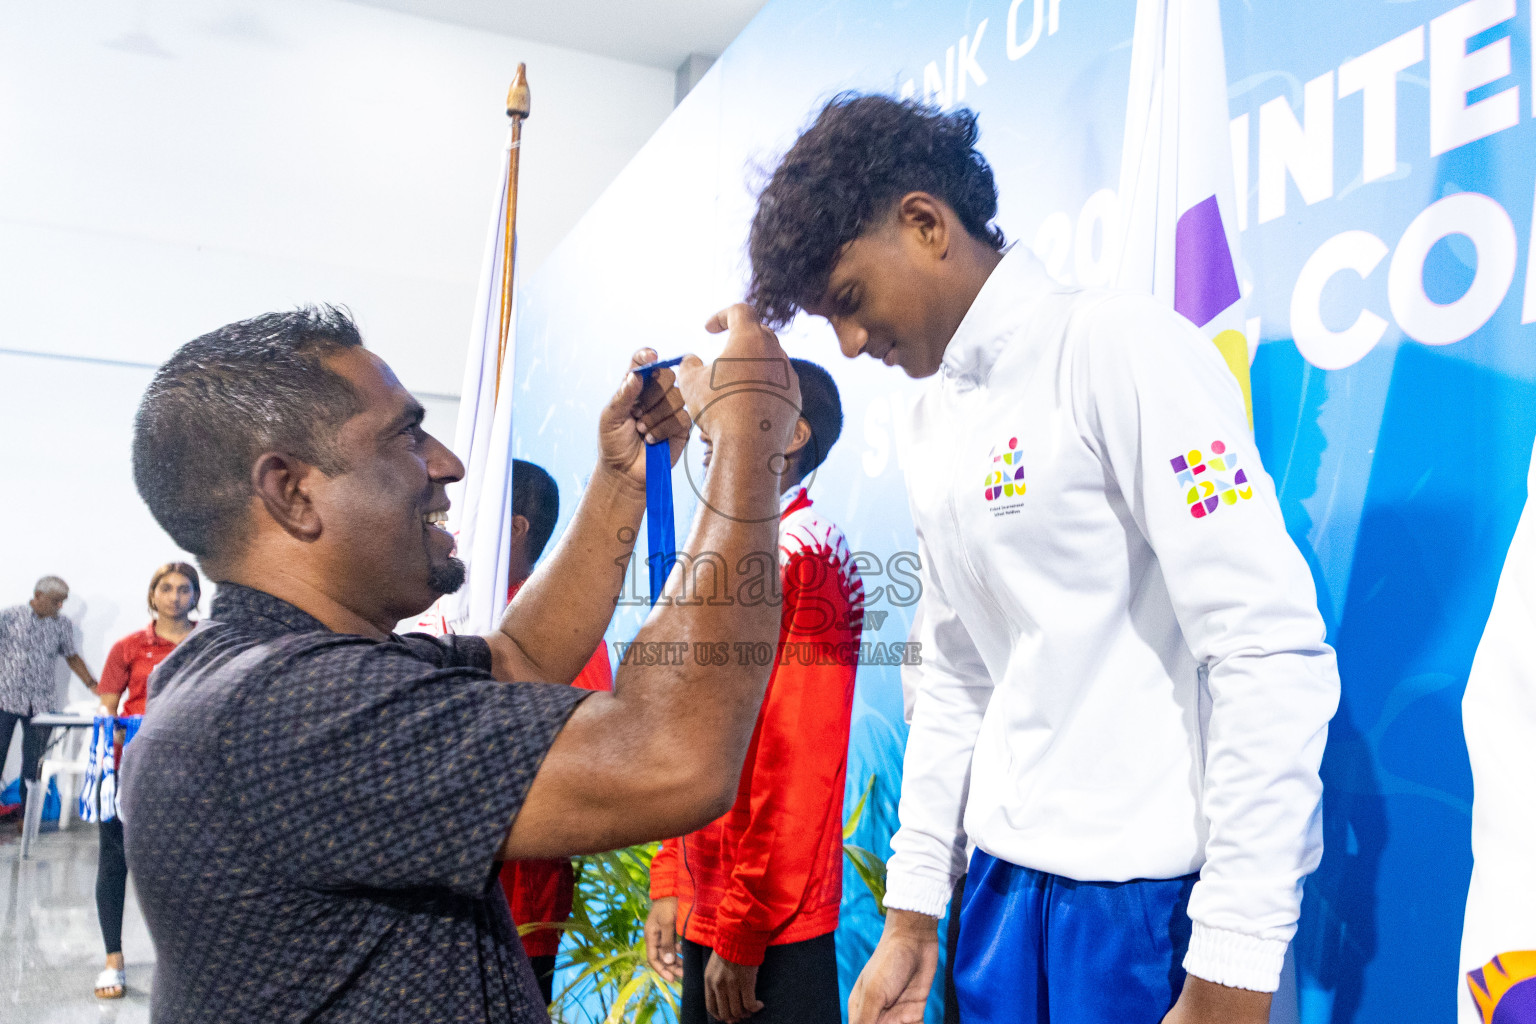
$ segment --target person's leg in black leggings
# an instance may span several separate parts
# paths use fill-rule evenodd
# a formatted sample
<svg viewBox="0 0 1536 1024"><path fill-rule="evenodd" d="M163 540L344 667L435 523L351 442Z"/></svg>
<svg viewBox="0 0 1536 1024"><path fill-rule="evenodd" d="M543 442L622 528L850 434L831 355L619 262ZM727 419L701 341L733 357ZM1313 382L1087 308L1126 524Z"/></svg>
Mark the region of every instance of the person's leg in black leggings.
<svg viewBox="0 0 1536 1024"><path fill-rule="evenodd" d="M99 844L98 873L96 885L96 899L99 921L108 957L122 953L121 935L126 891L127 868L124 851L123 828L120 819L100 823L98 828Z"/></svg>
<svg viewBox="0 0 1536 1024"><path fill-rule="evenodd" d="M553 976L557 958L555 954L530 956L529 960L539 985L546 1006L553 1002Z"/></svg>
<svg viewBox="0 0 1536 1024"><path fill-rule="evenodd" d="M763 964L759 971L756 995L765 1008L750 1018L752 1024L841 1024L842 1010L834 935L830 933L810 940L768 947Z"/></svg>
<svg viewBox="0 0 1536 1024"><path fill-rule="evenodd" d="M756 997L765 1007L749 1018L750 1024L841 1024L841 1005L834 936L828 934L808 940L768 947L757 975ZM709 948L682 940L684 975L680 1024L715 1024L715 1019L706 1013L703 980L705 967L712 952Z"/></svg>
<svg viewBox="0 0 1536 1024"><path fill-rule="evenodd" d="M678 940L683 962L682 996L678 1024L709 1024L710 1019L706 1013L703 981L705 968L712 950L708 947L697 945L679 936Z"/></svg>

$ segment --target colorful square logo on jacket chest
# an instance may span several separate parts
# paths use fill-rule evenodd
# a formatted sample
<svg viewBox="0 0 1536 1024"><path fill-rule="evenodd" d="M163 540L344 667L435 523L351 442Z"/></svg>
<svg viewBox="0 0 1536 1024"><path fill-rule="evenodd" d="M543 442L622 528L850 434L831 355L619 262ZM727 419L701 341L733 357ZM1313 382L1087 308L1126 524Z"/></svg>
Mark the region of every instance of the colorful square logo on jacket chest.
<svg viewBox="0 0 1536 1024"><path fill-rule="evenodd" d="M1253 488L1245 472L1237 464L1235 451L1220 439L1211 441L1206 451L1192 449L1169 460L1178 485L1184 489L1185 500L1191 516L1198 519L1213 514L1223 505L1233 505L1253 497Z"/></svg>
<svg viewBox="0 0 1536 1024"><path fill-rule="evenodd" d="M1018 437L1014 436L993 446L988 453L988 468L984 481L983 496L990 511L997 514L1017 506L1026 493L1025 471Z"/></svg>
<svg viewBox="0 0 1536 1024"><path fill-rule="evenodd" d="M1026 491L1022 454L1018 449L1018 437L1012 437L1005 443L993 447L990 452L991 467L985 478L984 497L989 503L1005 497L1023 497Z"/></svg>

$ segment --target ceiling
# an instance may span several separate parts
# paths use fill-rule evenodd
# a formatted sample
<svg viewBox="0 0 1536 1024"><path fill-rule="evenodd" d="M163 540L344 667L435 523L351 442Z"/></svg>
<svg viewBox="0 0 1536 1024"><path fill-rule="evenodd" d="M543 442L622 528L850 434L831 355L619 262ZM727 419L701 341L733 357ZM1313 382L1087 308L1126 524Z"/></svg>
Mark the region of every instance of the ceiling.
<svg viewBox="0 0 1536 1024"><path fill-rule="evenodd" d="M718 56L764 4L766 0L353 0L369 5L670 70L676 70L691 52Z"/></svg>

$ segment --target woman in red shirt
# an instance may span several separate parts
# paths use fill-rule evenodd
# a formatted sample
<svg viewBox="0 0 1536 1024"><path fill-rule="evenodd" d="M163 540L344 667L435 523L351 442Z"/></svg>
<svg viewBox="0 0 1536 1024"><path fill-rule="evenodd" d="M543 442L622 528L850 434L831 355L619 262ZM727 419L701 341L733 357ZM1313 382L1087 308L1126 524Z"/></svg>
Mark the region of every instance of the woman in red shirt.
<svg viewBox="0 0 1536 1024"><path fill-rule="evenodd" d="M184 562L172 562L161 566L153 573L148 592L148 607L155 617L148 626L117 641L109 653L98 690L105 714L127 716L144 714L150 673L194 627L190 615L200 601L200 578L195 568ZM100 998L120 998L126 993L121 937L127 874L121 819L113 819L99 824L99 856L96 895L98 915L106 950L106 966L95 982L95 995Z"/></svg>

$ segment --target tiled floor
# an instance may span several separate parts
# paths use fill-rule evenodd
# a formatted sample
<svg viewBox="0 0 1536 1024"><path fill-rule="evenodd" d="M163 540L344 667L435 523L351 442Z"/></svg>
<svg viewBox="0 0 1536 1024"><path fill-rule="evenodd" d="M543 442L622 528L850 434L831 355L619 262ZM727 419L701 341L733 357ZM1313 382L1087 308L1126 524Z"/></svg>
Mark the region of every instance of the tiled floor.
<svg viewBox="0 0 1536 1024"><path fill-rule="evenodd" d="M103 966L103 947L95 909L94 891L97 857L95 826L74 821L66 831L54 831L51 823L33 846L29 860L20 860L19 823L0 821L0 1019L9 1024L87 1024L91 1022L134 1024L148 1021L148 992L155 955L130 882L123 934L128 984L125 999L98 1001L91 992L94 979Z"/></svg>

